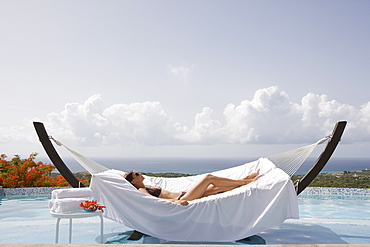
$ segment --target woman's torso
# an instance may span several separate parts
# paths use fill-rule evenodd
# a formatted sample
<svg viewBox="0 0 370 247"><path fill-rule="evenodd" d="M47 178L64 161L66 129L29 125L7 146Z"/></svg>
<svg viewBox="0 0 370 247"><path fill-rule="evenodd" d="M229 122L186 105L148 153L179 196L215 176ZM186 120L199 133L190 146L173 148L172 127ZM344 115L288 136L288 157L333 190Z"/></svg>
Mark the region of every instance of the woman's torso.
<svg viewBox="0 0 370 247"><path fill-rule="evenodd" d="M165 199L174 199L178 198L181 194L181 192L173 192L161 189L160 187L154 186L146 186L146 188L145 188L148 192L149 194L154 196L157 197Z"/></svg>
<svg viewBox="0 0 370 247"><path fill-rule="evenodd" d="M162 189L161 193L159 197L161 198L168 199L175 199L179 198L179 197L181 194L181 192L173 192L167 191Z"/></svg>

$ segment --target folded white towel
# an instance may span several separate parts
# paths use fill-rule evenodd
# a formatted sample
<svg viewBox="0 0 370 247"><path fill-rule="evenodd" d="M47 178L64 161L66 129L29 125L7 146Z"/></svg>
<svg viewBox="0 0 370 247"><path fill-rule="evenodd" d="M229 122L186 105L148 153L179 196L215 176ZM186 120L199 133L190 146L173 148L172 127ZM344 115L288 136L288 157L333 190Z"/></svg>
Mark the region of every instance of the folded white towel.
<svg viewBox="0 0 370 247"><path fill-rule="evenodd" d="M52 191L52 199L75 198L90 197L92 197L92 190L91 192L90 188L72 188L70 189L57 189Z"/></svg>
<svg viewBox="0 0 370 247"><path fill-rule="evenodd" d="M49 206L50 212L59 213L64 213L74 211L82 211L83 209L84 208L80 207L80 203L85 201L88 200L92 200L92 197L87 197L83 198L71 198L55 199L49 200Z"/></svg>

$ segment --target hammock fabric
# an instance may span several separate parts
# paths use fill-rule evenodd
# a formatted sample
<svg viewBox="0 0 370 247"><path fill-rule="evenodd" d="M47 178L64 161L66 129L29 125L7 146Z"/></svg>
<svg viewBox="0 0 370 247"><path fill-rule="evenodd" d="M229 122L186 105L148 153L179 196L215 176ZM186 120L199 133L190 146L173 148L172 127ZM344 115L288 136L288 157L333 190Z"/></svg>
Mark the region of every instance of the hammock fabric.
<svg viewBox="0 0 370 247"><path fill-rule="evenodd" d="M104 216L148 235L161 239L173 241L218 241L222 242L238 240L258 233L262 231L281 224L287 219L299 217L297 197L293 184L289 176L285 172L278 168L267 158L261 158L253 162L212 173L213 175L235 179L239 179L259 169L262 176L256 181L249 184L227 192L214 195L189 202L189 206L183 206L139 192L138 190L123 178L124 171L108 170L93 174L90 187L93 193L94 199L106 206ZM146 176L145 185L159 186L163 189L175 192L188 190L205 175L197 175L188 177L174 178L160 178Z"/></svg>

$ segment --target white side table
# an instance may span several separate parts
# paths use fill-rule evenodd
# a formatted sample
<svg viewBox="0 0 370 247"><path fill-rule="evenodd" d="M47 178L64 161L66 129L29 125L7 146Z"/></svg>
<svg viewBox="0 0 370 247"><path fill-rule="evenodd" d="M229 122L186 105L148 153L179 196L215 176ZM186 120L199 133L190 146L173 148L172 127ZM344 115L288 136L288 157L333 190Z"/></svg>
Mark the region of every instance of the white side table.
<svg viewBox="0 0 370 247"><path fill-rule="evenodd" d="M50 212L51 216L57 218L56 228L56 232L55 243L58 243L59 233L59 225L61 218L65 218L69 219L69 243L71 243L72 233L72 219L75 218L84 218L98 216L100 217L101 226L100 227L100 241L102 245L103 241L103 222L102 211L98 210L94 212L88 212L68 213L58 213Z"/></svg>

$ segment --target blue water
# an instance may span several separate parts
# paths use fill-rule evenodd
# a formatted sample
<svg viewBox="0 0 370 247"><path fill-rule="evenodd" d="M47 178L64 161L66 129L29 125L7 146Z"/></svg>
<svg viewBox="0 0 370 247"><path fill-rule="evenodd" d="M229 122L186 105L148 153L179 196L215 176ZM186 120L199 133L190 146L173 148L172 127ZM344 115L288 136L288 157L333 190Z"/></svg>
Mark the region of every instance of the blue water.
<svg viewBox="0 0 370 247"><path fill-rule="evenodd" d="M224 169L256 160L258 158L178 158L160 158L156 157L154 158L96 158L95 161L109 168L126 171L135 170L142 172L173 172L193 174L201 174ZM322 171L325 173L340 173L344 171L359 171L365 169L370 169L370 158L340 158L332 157ZM308 158L296 174L299 175L305 174L309 170L316 160L316 158ZM75 161L71 158L65 158L65 162L70 169L74 172L84 171L84 169Z"/></svg>
<svg viewBox="0 0 370 247"><path fill-rule="evenodd" d="M238 244L274 244L278 245L287 244L295 245L300 244L312 245L321 244L369 244L369 237L368 230L370 218L370 196L343 196L339 198L335 195L316 196L307 195L298 197L299 208L301 219L286 223L276 228L258 234L257 239L251 238L251 242ZM0 243L6 243L49 244L54 242L55 234L55 219L50 216L48 205L49 197L42 196L33 198L25 196L17 197L11 196L7 197L0 197L0 232L7 234L0 234ZM97 224L99 219L95 221L79 221L73 225L73 232L72 243L95 244L100 240ZM106 240L119 239L131 233L130 229L118 223L104 220L104 235ZM167 242L148 236L139 240L145 244L170 244L174 245L187 244L194 244L194 242ZM60 243L67 243L68 235L67 223L61 224Z"/></svg>
<svg viewBox="0 0 370 247"><path fill-rule="evenodd" d="M361 196L321 195L301 195L298 197L300 216L302 218L309 218L332 219L345 219L366 220L370 220L370 196Z"/></svg>
<svg viewBox="0 0 370 247"><path fill-rule="evenodd" d="M36 220L41 220L50 219L50 215L48 206L48 202L51 196L50 195L28 196L0 196L0 222L5 221L13 221Z"/></svg>
<svg viewBox="0 0 370 247"><path fill-rule="evenodd" d="M335 195L307 195L303 194L298 196L299 209L301 218L339 219L347 219L370 220L370 196L352 195L338 195L335 191ZM0 196L0 222L17 221L42 220L46 220L50 219L50 215L48 207L48 200L50 199L50 195L41 195L37 196ZM353 189L346 189L348 194Z"/></svg>

